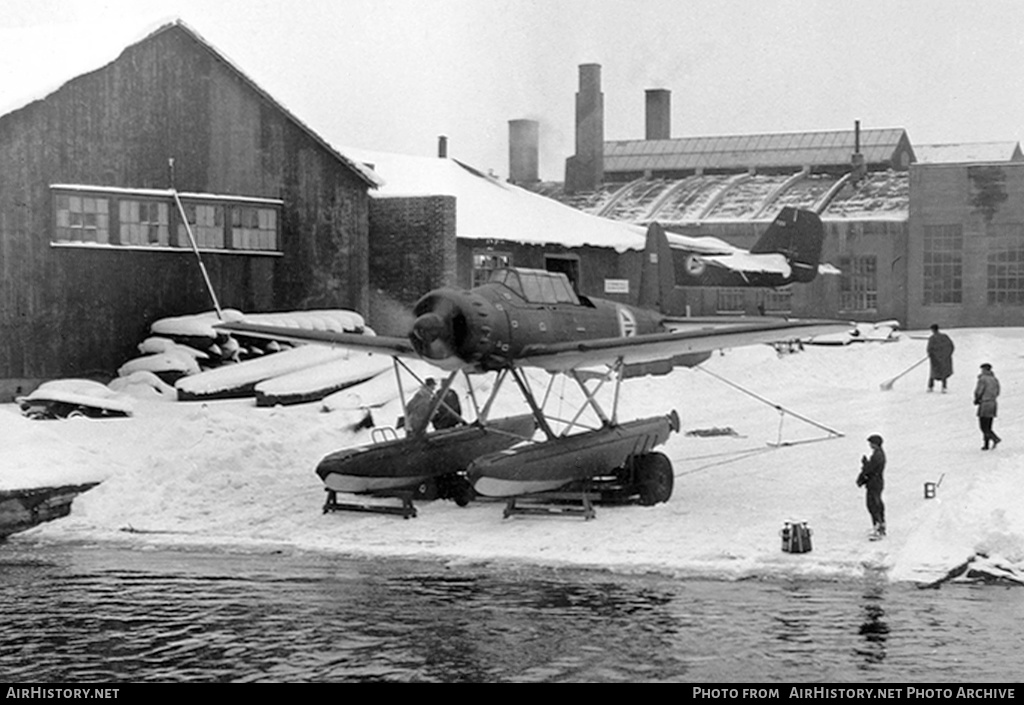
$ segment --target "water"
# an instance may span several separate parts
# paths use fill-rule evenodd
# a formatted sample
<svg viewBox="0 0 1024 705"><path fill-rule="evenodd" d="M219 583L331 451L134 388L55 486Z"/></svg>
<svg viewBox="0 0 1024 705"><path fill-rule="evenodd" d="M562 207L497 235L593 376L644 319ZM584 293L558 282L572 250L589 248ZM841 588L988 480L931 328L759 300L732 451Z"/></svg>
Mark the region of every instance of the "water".
<svg viewBox="0 0 1024 705"><path fill-rule="evenodd" d="M517 681L851 682L880 683L1020 681L1024 639L1024 588L948 584L940 590L924 590L868 578L859 583L787 582L721 582L535 568L447 567L435 563L346 559L316 554L241 554L133 550L17 541L0 546L0 671L9 683L189 681Z"/></svg>

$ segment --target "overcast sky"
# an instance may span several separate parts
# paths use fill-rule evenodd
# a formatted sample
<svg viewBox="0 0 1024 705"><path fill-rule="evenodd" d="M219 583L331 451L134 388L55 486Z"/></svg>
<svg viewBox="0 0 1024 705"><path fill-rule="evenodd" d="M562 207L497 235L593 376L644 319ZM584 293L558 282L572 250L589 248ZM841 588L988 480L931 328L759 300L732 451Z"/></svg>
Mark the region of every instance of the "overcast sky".
<svg viewBox="0 0 1024 705"><path fill-rule="evenodd" d="M565 159L574 151L574 103L580 63L602 64L606 140L644 137L644 90L657 87L672 91L672 137L851 128L857 118L864 127L904 127L914 144L1021 140L1024 116L1024 3L1016 0L856 0L186 0L0 0L0 28L29 28L61 22L151 23L156 18L180 17L284 105L333 144L424 155L435 155L438 135L449 136L449 155L505 177L508 171L508 120L528 117L540 121L542 179L563 180ZM18 61L16 71L0 46L0 92L4 77L31 75L34 60Z"/></svg>

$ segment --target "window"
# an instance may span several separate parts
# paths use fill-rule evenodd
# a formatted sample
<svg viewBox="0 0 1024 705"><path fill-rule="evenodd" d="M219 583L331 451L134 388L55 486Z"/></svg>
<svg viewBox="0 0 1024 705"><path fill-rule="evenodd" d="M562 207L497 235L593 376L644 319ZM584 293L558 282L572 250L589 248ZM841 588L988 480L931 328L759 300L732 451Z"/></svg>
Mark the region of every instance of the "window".
<svg viewBox="0 0 1024 705"><path fill-rule="evenodd" d="M198 247L203 248L224 249L224 207L220 205L199 204L182 202L182 205ZM184 223L178 223L178 247L192 247Z"/></svg>
<svg viewBox="0 0 1024 705"><path fill-rule="evenodd" d="M56 220L55 237L56 241L75 242L91 242L105 244L109 242L109 202L106 198L91 196L60 194L56 196Z"/></svg>
<svg viewBox="0 0 1024 705"><path fill-rule="evenodd" d="M119 203L120 243L124 245L155 245L166 246L170 245L169 238L168 203L122 199Z"/></svg>
<svg viewBox="0 0 1024 705"><path fill-rule="evenodd" d="M576 257L545 255L545 270L553 272L562 272L567 278L573 290L579 292L580 266L579 259Z"/></svg>
<svg viewBox="0 0 1024 705"><path fill-rule="evenodd" d="M1004 239L1002 243L990 247L987 264L987 300L989 305L1007 304L1012 305L1024 305L1024 238L1019 237L1014 239Z"/></svg>
<svg viewBox="0 0 1024 705"><path fill-rule="evenodd" d="M277 250L277 214L275 210L268 208L233 206L232 212L231 248L242 250Z"/></svg>
<svg viewBox="0 0 1024 705"><path fill-rule="evenodd" d="M275 199L200 193L179 193L180 210L174 192L165 190L55 184L50 187L53 193L54 225L52 244L67 247L82 243L91 243L123 248L146 249L158 248L191 250L192 246L185 223L186 218L199 248L214 251L242 251L252 254L281 254L279 229L281 202Z"/></svg>
<svg viewBox="0 0 1024 705"><path fill-rule="evenodd" d="M839 258L840 278L840 310L851 312L872 312L877 310L877 257L871 256L843 256Z"/></svg>
<svg viewBox="0 0 1024 705"><path fill-rule="evenodd" d="M496 269L507 267L511 266L512 259L510 254L506 252L475 251L473 255L473 287L479 286L489 281L492 273Z"/></svg>
<svg viewBox="0 0 1024 705"><path fill-rule="evenodd" d="M770 289L765 291L763 304L765 313L770 314L789 314L792 310L792 287L788 285L777 289Z"/></svg>
<svg viewBox="0 0 1024 705"><path fill-rule="evenodd" d="M962 303L963 289L963 240L962 225L950 225L924 226L923 274L924 282L923 305Z"/></svg>
<svg viewBox="0 0 1024 705"><path fill-rule="evenodd" d="M741 288L719 288L717 292L717 304L716 309L718 313L728 314L745 313L745 289Z"/></svg>

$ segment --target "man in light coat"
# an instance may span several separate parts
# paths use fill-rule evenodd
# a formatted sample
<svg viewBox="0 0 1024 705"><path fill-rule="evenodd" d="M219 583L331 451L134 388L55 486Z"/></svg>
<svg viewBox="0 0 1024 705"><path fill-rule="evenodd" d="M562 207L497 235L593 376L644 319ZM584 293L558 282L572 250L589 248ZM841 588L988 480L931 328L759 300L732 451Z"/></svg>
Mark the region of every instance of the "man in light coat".
<svg viewBox="0 0 1024 705"><path fill-rule="evenodd" d="M989 450L991 441L991 448L995 449L1002 439L992 431L993 421L997 414L997 401L1000 391L1000 385L992 370L991 364L983 363L974 392L974 404L978 407L977 412L979 420L979 425L983 435L983 443L982 450Z"/></svg>

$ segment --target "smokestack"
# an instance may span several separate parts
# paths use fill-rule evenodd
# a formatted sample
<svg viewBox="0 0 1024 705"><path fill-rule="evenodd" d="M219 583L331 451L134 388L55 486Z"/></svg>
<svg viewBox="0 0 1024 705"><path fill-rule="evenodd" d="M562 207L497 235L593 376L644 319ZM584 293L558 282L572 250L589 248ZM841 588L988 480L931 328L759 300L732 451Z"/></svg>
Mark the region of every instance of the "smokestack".
<svg viewBox="0 0 1024 705"><path fill-rule="evenodd" d="M670 105L671 91L664 89L647 89L646 93L646 140L662 140L671 139L671 114Z"/></svg>
<svg viewBox="0 0 1024 705"><path fill-rule="evenodd" d="M576 152L566 163L565 190L570 193L595 190L603 181L604 132L603 127L603 94L601 90L601 66L597 64L584 64L579 66L579 90L576 96Z"/></svg>
<svg viewBox="0 0 1024 705"><path fill-rule="evenodd" d="M861 138L860 121L855 119L854 136L854 152L851 158L852 170L853 174L852 179L856 182L863 178L866 173L867 169L864 156L861 152L860 145Z"/></svg>
<svg viewBox="0 0 1024 705"><path fill-rule="evenodd" d="M531 184L539 181L539 121L525 119L509 120L509 182L516 184Z"/></svg>
<svg viewBox="0 0 1024 705"><path fill-rule="evenodd" d="M448 138L444 135L438 136L438 157L443 159L447 157Z"/></svg>

